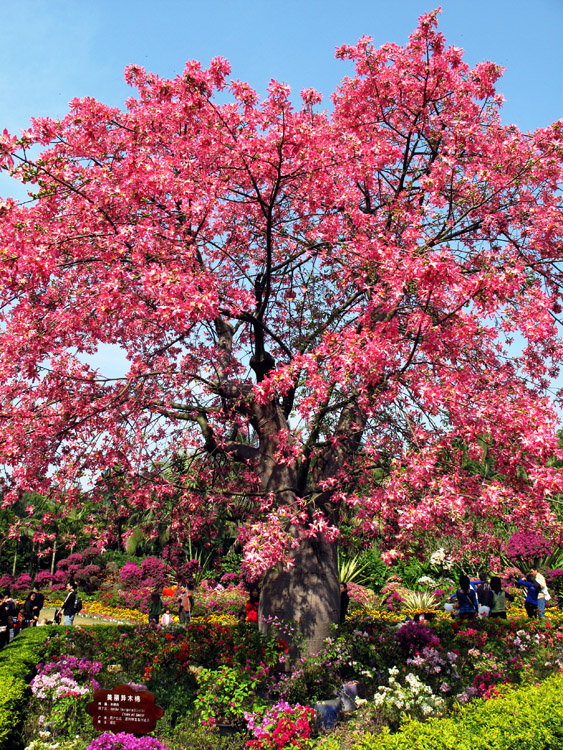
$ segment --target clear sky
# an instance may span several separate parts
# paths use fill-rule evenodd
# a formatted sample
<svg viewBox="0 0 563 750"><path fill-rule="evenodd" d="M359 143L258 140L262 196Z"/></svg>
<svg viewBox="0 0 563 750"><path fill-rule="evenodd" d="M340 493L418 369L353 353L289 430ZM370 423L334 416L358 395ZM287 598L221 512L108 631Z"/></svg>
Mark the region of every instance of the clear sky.
<svg viewBox="0 0 563 750"><path fill-rule="evenodd" d="M3 29L0 50L0 128L15 133L27 127L33 115L63 116L72 97L92 96L110 105L121 106L130 92L123 80L124 66L133 62L168 78L181 72L187 59L198 59L205 65L218 54L231 61L233 77L246 80L263 94L271 77L287 82L296 94L303 88L317 87L330 107L330 96L343 76L352 70L333 56L336 46L354 42L362 35L371 35L377 45L390 41L404 44L415 26L419 15L438 6L437 0L210 0L4 0L0 17ZM563 57L561 37L563 26L563 0L443 0L440 27L448 43L463 48L470 65L488 58L507 68L498 88L505 95L504 120L526 130L544 126L563 116ZM108 376L121 375L122 360L110 346L96 358ZM0 196L26 197L25 189L0 173Z"/></svg>
<svg viewBox="0 0 563 750"><path fill-rule="evenodd" d="M348 70L345 63L334 59L335 46L353 42L366 33L379 44L389 41L404 43L421 13L438 6L438 0L229 0L21 0L9 2L2 2L2 42L0 46L0 128L15 132L27 126L32 115L62 116L70 99L76 96L93 96L111 105L121 105L128 94L123 79L123 68L133 62L168 78L182 71L185 61L196 58L206 64L217 54L230 60L234 77L248 81L262 93L271 77L288 82L295 92L311 86L321 90L326 100ZM563 115L563 58L561 39L563 27L563 0L443 0L440 25L448 42L464 49L470 64L489 58L507 68L500 88L506 98L505 119L525 130L548 124Z"/></svg>

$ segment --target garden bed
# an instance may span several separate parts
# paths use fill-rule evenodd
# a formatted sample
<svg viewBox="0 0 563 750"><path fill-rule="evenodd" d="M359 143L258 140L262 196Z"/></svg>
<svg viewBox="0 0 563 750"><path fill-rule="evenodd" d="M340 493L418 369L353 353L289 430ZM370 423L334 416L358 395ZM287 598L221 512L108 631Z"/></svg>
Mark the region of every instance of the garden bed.
<svg viewBox="0 0 563 750"><path fill-rule="evenodd" d="M563 616L554 612L546 624L527 619L487 620L461 624L439 617L431 623L407 623L399 626L386 617L354 616L319 653L289 665L287 651L289 634L281 626L273 637L265 640L251 624L204 620L183 628L173 626L168 629L145 625L107 625L28 629L1 652L0 669L11 676L0 688L0 749L9 750L18 747L46 750L58 743L59 750L84 750L98 735L84 709L97 685L110 689L119 684L145 685L165 711L153 735L171 750L192 747L196 737L203 747L243 748L248 741L258 749L285 747L266 743L283 716L295 717L284 728L287 738L293 736L304 746L350 748L363 736L366 748L402 748L409 731L425 739L436 721L443 718L444 736L451 734L468 707L511 701L512 692L523 686L526 691L559 673L563 664ZM353 683L360 693L357 710L343 717L333 734L314 738L316 728L306 707L335 696L345 683ZM225 739L218 735L219 725L228 724L240 734ZM559 706L550 707L550 717L558 716ZM35 673L32 698L27 685ZM405 719L413 721L414 728L404 728Z"/></svg>

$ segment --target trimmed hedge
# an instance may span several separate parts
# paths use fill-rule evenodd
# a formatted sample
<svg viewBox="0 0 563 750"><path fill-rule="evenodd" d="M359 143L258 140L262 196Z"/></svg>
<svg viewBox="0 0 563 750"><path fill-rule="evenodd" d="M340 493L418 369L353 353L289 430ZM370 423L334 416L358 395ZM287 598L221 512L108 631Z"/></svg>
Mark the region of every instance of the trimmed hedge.
<svg viewBox="0 0 563 750"><path fill-rule="evenodd" d="M471 704L462 708L457 716L440 719L434 719L423 723L411 722L397 733L365 737L354 750L561 750L563 746L563 673L553 676L536 686L528 686L508 691L501 697Z"/></svg>
<svg viewBox="0 0 563 750"><path fill-rule="evenodd" d="M40 661L45 640L58 628L45 626L38 628L29 628L25 630L0 651L0 750L13 750L21 745L19 735L23 719L23 714L30 694L29 683L34 675L36 664Z"/></svg>

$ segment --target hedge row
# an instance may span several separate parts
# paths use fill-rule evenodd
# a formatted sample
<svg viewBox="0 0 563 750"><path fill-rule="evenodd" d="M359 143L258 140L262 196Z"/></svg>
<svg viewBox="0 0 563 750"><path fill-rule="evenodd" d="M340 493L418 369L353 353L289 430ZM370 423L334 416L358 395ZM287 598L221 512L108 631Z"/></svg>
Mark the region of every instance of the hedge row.
<svg viewBox="0 0 563 750"><path fill-rule="evenodd" d="M54 632L57 628L46 626L38 628L30 628L25 630L0 651L0 750L12 750L20 746L19 735L23 719L23 714L30 694L29 689L29 683L33 675L36 664L40 661L43 650L43 645L46 638Z"/></svg>
<svg viewBox="0 0 563 750"><path fill-rule="evenodd" d="M365 737L353 750L561 750L563 746L563 674L558 674L535 686L528 686L506 692L502 697L477 702L464 707L453 717L430 720L424 723L412 722L396 733Z"/></svg>

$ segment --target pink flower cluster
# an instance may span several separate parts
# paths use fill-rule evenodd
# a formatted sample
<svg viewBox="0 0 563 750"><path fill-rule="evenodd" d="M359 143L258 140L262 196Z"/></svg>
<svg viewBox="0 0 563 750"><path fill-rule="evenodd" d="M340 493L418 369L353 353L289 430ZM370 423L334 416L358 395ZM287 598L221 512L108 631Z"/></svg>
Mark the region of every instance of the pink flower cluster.
<svg viewBox="0 0 563 750"><path fill-rule="evenodd" d="M246 714L247 726L252 733L255 739L247 741L246 746L255 750L286 750L286 748L302 748L311 735L312 723L315 717L315 712L312 708L298 704L293 706L282 700L270 708L264 715L260 723L256 723L256 715Z"/></svg>

